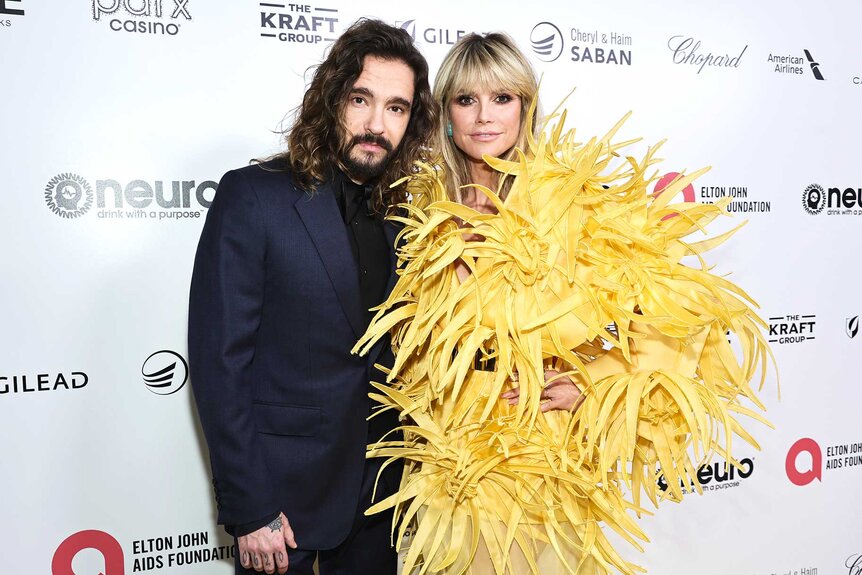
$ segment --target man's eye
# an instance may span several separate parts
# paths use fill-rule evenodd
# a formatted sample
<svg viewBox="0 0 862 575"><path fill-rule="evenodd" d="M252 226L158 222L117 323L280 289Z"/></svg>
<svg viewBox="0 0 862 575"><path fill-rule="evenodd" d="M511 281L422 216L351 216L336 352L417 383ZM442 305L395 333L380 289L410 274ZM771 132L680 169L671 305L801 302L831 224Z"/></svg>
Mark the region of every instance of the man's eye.
<svg viewBox="0 0 862 575"><path fill-rule="evenodd" d="M352 103L357 104L362 104L366 101L363 97L359 96L353 96L351 99Z"/></svg>
<svg viewBox="0 0 862 575"><path fill-rule="evenodd" d="M403 107L399 106L393 106L392 108L391 106L391 111L400 114L405 112L405 109Z"/></svg>

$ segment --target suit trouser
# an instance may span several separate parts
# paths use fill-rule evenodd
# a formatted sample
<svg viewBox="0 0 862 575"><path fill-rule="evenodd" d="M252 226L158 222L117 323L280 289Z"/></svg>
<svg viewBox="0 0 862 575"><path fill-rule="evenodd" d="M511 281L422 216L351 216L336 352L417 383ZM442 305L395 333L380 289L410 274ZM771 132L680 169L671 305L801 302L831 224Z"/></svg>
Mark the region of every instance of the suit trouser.
<svg viewBox="0 0 862 575"><path fill-rule="evenodd" d="M312 566L317 558L319 575L396 575L397 556L390 544L392 510L365 517L364 511L372 504L372 493L382 459L367 460L365 464L359 501L351 530L346 539L333 549L325 550L288 549L289 566L288 575L313 575ZM258 573L252 569L245 569L240 564L240 559L238 551L236 557L236 575L250 575ZM376 500L380 500L383 481L382 477ZM320 521L326 521L326 517L321 517Z"/></svg>

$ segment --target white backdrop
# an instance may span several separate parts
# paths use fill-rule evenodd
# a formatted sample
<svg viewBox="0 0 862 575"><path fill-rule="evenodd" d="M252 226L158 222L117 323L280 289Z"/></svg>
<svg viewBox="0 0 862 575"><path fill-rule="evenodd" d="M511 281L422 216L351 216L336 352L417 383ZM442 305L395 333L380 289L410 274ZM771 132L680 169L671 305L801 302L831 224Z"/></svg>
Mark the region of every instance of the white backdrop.
<svg viewBox="0 0 862 575"><path fill-rule="evenodd" d="M51 573L55 575L230 574L231 541L216 527L208 463L185 374L187 294L196 242L216 183L224 171L280 149L279 122L302 98L305 71L343 29L360 16L375 16L411 31L434 71L451 43L464 32L502 30L512 35L537 66L546 111L577 85L568 103L571 123L586 135L604 131L628 110L635 112L621 135L645 137L635 151L666 137L663 172L714 166L694 187L694 198L711 201L719 194L736 194L735 215L715 228L721 231L746 218L749 223L710 259L761 302L781 375L781 401L772 376L763 397L776 431L753 425L764 450L739 453L750 460L748 476L709 480L706 493L663 508L642 522L652 539L644 555L623 546L626 556L657 574L827 575L862 572L859 485L862 480L862 425L858 424L860 349L858 326L862 216L862 43L858 39L862 5L852 0L832 0L819 6L771 0L754 4L737 0L701 6L681 1L560 4L551 0L486 4L442 0L424 5L333 0L311 5L243 0L0 0L0 52L3 56L0 104L0 183L5 204L1 212L0 361L0 573ZM803 196L812 183L821 186L829 202L805 209Z"/></svg>

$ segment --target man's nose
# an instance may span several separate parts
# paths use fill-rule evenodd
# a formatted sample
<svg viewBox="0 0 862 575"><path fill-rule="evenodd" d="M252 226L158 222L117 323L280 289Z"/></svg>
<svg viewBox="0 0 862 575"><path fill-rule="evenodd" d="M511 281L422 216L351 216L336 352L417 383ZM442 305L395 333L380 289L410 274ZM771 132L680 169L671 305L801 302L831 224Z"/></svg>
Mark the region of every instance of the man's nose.
<svg viewBox="0 0 862 575"><path fill-rule="evenodd" d="M365 128L367 132L379 135L383 134L385 128L384 125L384 115L385 111L382 106L375 106L370 109Z"/></svg>

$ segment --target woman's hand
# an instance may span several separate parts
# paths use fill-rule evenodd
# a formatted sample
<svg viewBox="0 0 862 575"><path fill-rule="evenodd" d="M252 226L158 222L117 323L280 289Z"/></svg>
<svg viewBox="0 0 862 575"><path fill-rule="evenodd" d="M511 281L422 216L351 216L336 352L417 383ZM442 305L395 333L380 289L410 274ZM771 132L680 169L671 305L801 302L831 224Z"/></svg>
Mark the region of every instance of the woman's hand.
<svg viewBox="0 0 862 575"><path fill-rule="evenodd" d="M558 410L573 411L579 407L583 400L583 394L570 377L562 375L557 370L545 370L544 374L546 384L541 393L541 411L546 412L552 410ZM518 404L520 393L519 387L500 394L502 398L508 399L510 405ZM512 381L517 382L517 373Z"/></svg>

